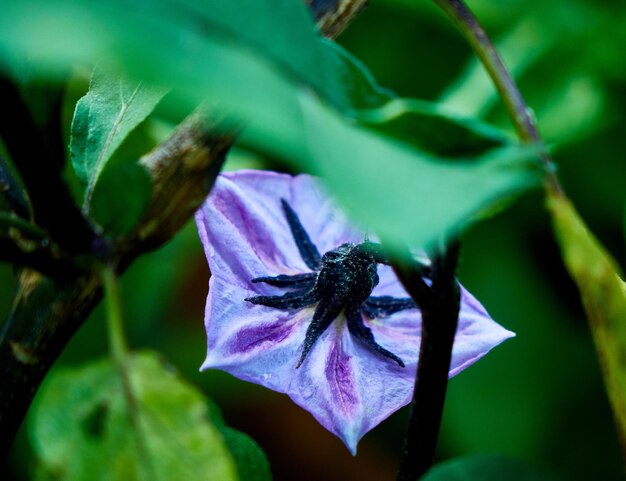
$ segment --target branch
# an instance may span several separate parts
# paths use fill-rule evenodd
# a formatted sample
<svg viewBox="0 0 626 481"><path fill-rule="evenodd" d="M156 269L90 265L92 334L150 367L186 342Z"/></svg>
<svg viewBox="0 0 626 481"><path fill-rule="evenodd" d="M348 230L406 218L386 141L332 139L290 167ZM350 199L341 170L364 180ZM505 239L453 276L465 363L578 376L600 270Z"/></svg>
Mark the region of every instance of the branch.
<svg viewBox="0 0 626 481"><path fill-rule="evenodd" d="M57 249L51 244L27 240L22 239L18 240L13 237L2 235L0 233L0 262L6 262L11 263L22 268L29 268L56 280L61 283L66 282L71 282L81 271L75 262L61 255Z"/></svg>
<svg viewBox="0 0 626 481"><path fill-rule="evenodd" d="M12 263L17 268L29 268L37 271L60 282L70 281L83 270L86 259L69 257L55 244L49 241L47 232L27 221L10 213L0 211L0 262Z"/></svg>
<svg viewBox="0 0 626 481"><path fill-rule="evenodd" d="M311 9L315 17L318 27L324 34L328 38L334 39L348 26L355 17L367 4L369 0L305 0Z"/></svg>
<svg viewBox="0 0 626 481"><path fill-rule="evenodd" d="M12 311L0 334L0 378L2 382L0 393L0 458L6 456L14 437L43 378L71 338L102 297L101 279L97 269L93 268L77 276L69 283L62 284L46 278L35 272L26 270L21 273L18 284L18 291ZM140 160L152 175L153 185L152 199L145 220L129 235L113 246L112 262L117 265L117 272L121 273L140 254L163 245L188 221L206 198L221 168L226 154L235 139L233 135L226 135L221 119L208 119L196 113L186 120L167 141ZM340 32L363 4L363 0L342 0L337 6L345 9L336 16L337 25L329 20L320 27L325 34L334 35Z"/></svg>
<svg viewBox="0 0 626 481"><path fill-rule="evenodd" d="M460 244L454 241L448 248L433 259L432 272L432 285L428 287L422 277L423 273L419 265L406 263L394 265L394 269L402 283L422 311L422 324L420 352L413 398L410 407L409 423L402 457L399 468L398 481L415 481L428 471L433 464L441 423L447 388L453 344L458 323L460 304L460 291L455 276Z"/></svg>

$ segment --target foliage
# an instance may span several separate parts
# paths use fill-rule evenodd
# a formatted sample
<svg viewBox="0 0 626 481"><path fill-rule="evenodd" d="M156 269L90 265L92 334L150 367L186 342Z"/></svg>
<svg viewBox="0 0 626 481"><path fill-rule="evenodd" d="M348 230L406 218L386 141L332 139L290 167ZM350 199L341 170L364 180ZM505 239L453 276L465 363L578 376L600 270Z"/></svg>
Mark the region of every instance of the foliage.
<svg viewBox="0 0 626 481"><path fill-rule="evenodd" d="M359 118L358 105L371 105L372 91L383 91L372 84L371 75L339 49L319 39L302 3L284 0L280 3L218 0L210 4L187 0L176 7L162 0L140 16L140 6L72 0L45 1L9 2L0 34L0 51L29 56L37 67L55 71L76 61L100 60L104 66L113 62L128 74L155 85L175 85L177 95L188 102L208 101L212 109L223 110L235 120L246 121L246 141L253 147L278 156L298 169L323 175L338 198L358 220L395 243L407 242L423 246L501 197L513 194L538 184L540 170L532 165L533 151L512 153L508 150L478 157L476 145L497 146L490 129L473 128L473 124L445 114L436 115L417 103L405 102L403 109L422 123L421 134L411 143L399 144L389 137L376 135L353 122L353 117ZM90 199L91 187L122 138L153 108L160 95L141 89L138 94L119 77L93 78L90 92L78 105L74 121L73 160L80 179L87 183L86 201ZM447 129L446 142L454 141L454 150L465 152L463 162L425 153L419 146L442 142L430 140L441 133L441 126ZM385 114L368 109L365 116L383 131ZM116 95L121 85L133 101L129 109ZM425 183L397 188L397 180L423 178ZM427 198L437 199L438 209L433 211L420 200ZM51 44L49 35L63 31L63 36ZM367 102L357 98L356 92L366 92ZM95 118L86 123L86 107ZM51 14L58 9L68 13L61 17ZM186 39L184 43L172 41L178 35ZM118 126L118 115L129 113ZM107 109L96 110L99 103L107 104ZM159 43L149 42L150 38L162 38ZM285 30L275 28L276 23L286 26ZM37 35L25 35L33 29ZM304 86L316 94L306 93Z"/></svg>
<svg viewBox="0 0 626 481"><path fill-rule="evenodd" d="M558 481L556 477L537 468L520 461L500 456L482 456L459 458L440 464L421 479L425 481L496 481L505 479L509 481Z"/></svg>
<svg viewBox="0 0 626 481"><path fill-rule="evenodd" d="M391 0L376 2L337 43L321 39L300 0L161 0L132 2L84 0L4 0L0 17L0 74L16 81L41 124L53 102L33 90L92 81L78 102L70 92L63 101L64 132L69 152L65 176L89 219L107 239L120 240L140 223L153 190L152 180L138 160L153 145L133 139L148 131L163 140L182 116L199 105L244 130L226 168L271 166L320 175L354 218L393 245L431 245L444 233L463 232L465 249L459 276L498 321L519 334L510 347L451 383L440 450L441 458L476 452L501 452L561 470L568 479L622 479L617 442L577 293L561 265L538 190L513 204L520 194L538 187L544 172L535 160L537 149L517 145L492 85L459 38L427 1ZM586 0L516 0L505 5L489 0L475 0L472 6L491 32L523 90L560 165L558 173L590 230L564 198L551 198L548 205L565 264L582 293L617 419L623 424L621 354L625 294L618 264L624 262L622 165L625 73L619 60L626 42L626 8L613 2L606 6ZM218 479L271 480L269 464L259 445L268 451L277 480L292 478L303 470L305 452L312 479L348 479L360 466L359 480L392 478L396 465L388 459L400 451L405 421L403 412L366 439L356 463L278 397L216 374L194 375L205 348L199 321L206 292L206 274L195 234L187 229L164 250L133 264L124 282L132 345L154 345L225 408L226 417L257 440L225 426L214 405L147 353L134 357L132 370L149 439L147 452L162 479L195 478L203 471ZM117 372L109 360L86 364L105 349L98 311L79 333L59 361L85 363L73 371L53 371L30 419L29 432L41 479L115 479L138 479L139 456ZM497 457L473 457L444 462L423 480L500 479L554 479L522 463ZM0 240L17 237L29 250L48 246L47 232L10 212L0 174ZM5 264L0 265L0 315L9 311L15 276ZM6 475L19 477L29 453L17 442ZM0 141L0 156L11 157Z"/></svg>
<svg viewBox="0 0 626 481"><path fill-rule="evenodd" d="M72 133L70 147L70 154L76 175L85 187L85 206L89 205L94 189L105 166L128 134L144 120L154 109L163 96L164 92L147 87L141 83L131 83L118 76L96 69L92 76L89 92L77 103L72 125Z"/></svg>
<svg viewBox="0 0 626 481"><path fill-rule="evenodd" d="M133 391L137 401L136 405L127 405L121 379L112 361L104 360L72 370L58 373L49 380L33 416L31 435L34 449L41 463L39 475L41 479L72 480L182 480L200 478L234 481L238 479L234 463L218 430L209 419L205 401L202 395L166 368L154 353L136 354L128 363L129 389Z"/></svg>
<svg viewBox="0 0 626 481"><path fill-rule="evenodd" d="M624 372L623 357L626 350L626 325L622 322L626 317L626 286L615 262L589 231L569 201L553 194L548 200L548 207L553 217L555 232L561 248L566 267L579 287L583 304L587 313L596 347L599 353L609 397L613 407L620 434L626 432L626 372Z"/></svg>

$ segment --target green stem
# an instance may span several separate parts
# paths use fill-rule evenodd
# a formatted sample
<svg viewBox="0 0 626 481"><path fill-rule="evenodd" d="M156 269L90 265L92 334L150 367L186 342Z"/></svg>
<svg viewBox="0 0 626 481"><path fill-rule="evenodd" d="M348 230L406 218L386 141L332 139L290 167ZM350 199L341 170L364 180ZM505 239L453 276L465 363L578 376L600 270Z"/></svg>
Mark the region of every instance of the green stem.
<svg viewBox="0 0 626 481"><path fill-rule="evenodd" d="M555 174L551 157L544 145L538 130L532 110L527 105L515 81L509 72L493 43L472 12L462 0L433 0L453 22L464 36L474 50L493 82L507 109L508 113L520 139L526 143L532 143L541 146L540 156L547 170L546 181L546 188L553 193L559 195L563 194L559 181Z"/></svg>
<svg viewBox="0 0 626 481"><path fill-rule="evenodd" d="M107 314L107 323L110 346L113 359L121 373L126 373L125 365L128 357L128 348L124 333L120 300L116 274L113 267L108 266L103 269L102 274Z"/></svg>
<svg viewBox="0 0 626 481"><path fill-rule="evenodd" d="M113 266L106 266L102 272L102 276L107 312L107 324L111 353L121 378L123 391L126 402L130 422L136 437L139 463L137 467L139 478L147 481L156 479L155 472L149 452L141 423L139 403L134 393L130 376L130 354L124 332L122 312L116 273Z"/></svg>

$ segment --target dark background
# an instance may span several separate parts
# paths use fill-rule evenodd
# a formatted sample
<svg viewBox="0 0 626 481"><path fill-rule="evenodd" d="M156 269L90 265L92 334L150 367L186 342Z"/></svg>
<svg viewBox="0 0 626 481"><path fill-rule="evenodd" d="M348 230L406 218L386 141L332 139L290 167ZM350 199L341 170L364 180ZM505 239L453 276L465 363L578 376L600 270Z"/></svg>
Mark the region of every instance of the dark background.
<svg viewBox="0 0 626 481"><path fill-rule="evenodd" d="M459 279L483 303L495 320L518 335L450 382L439 452L440 459L474 453L498 453L517 457L552 470L569 480L622 480L623 472L617 440L595 353L576 289L563 269L540 192L527 194L506 211L476 225L465 234ZM470 4L500 45L553 150L563 185L596 235L624 266L624 181L626 45L626 4L620 1L564 0L479 0ZM194 225L189 225L174 241L160 251L142 258L124 275L122 289L127 327L132 347L158 350L190 381L200 387L220 405L229 424L253 436L269 455L275 480L394 480L407 414L404 408L364 438L354 459L337 439L286 397L217 372L198 373L205 351L203 312L208 273ZM463 114L477 115L508 129L508 121L488 82L478 73L468 47L440 12L426 0L372 0L371 5L338 41L371 68L379 83L405 96L444 101ZM107 355L107 340L101 306L75 337L55 368ZM34 463L23 428L7 464L0 472L0 479L27 479ZM0 268L0 319L9 310L14 282L11 270L3 264ZM249 161L242 152L235 152L229 165L234 168Z"/></svg>

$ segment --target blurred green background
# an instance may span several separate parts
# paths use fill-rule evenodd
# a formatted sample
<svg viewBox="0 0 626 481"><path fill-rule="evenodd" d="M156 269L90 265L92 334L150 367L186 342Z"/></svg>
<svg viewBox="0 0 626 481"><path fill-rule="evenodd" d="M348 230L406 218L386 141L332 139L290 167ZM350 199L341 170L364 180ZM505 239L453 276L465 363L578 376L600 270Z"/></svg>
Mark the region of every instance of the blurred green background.
<svg viewBox="0 0 626 481"><path fill-rule="evenodd" d="M586 322L576 290L561 264L540 191L523 196L512 208L473 227L465 234L460 279L497 321L518 335L451 381L439 451L440 460L471 453L497 453L517 457L545 467L569 480L612 480L624 477L616 434ZM563 185L589 225L623 266L626 257L624 231L626 124L626 5L623 1L523 0L475 0L469 3L500 46L553 150ZM341 443L286 397L217 372L198 373L205 349L203 318L208 272L194 225L189 225L170 245L135 262L123 279L122 292L131 346L157 350L190 381L200 387L222 407L227 423L253 436L269 456L275 480L394 480L408 411L402 410L365 437L353 459ZM443 101L463 114L478 115L508 129L505 113L463 40L431 2L424 0L372 0L370 6L338 41L370 67L378 82L403 96ZM55 368L107 355L108 348L101 306L75 337ZM29 479L34 462L23 427L9 460L0 470L0 479ZM14 282L11 270L3 264L0 268L0 317L9 311ZM238 150L229 159L229 168L250 164L249 156Z"/></svg>

